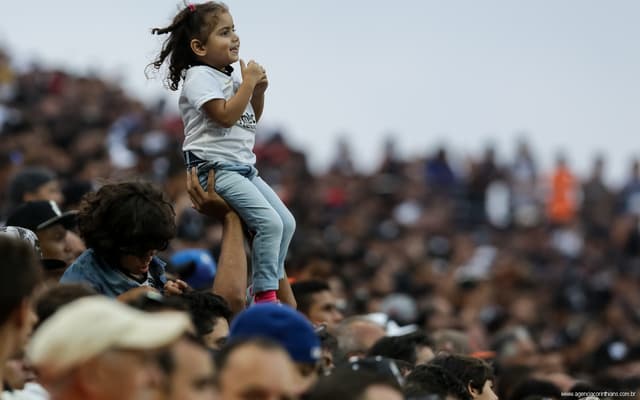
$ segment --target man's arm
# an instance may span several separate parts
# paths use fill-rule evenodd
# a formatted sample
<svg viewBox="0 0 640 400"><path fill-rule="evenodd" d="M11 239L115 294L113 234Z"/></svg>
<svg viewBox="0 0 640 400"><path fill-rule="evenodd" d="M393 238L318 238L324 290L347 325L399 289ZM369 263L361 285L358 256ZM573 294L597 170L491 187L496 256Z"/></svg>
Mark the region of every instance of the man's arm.
<svg viewBox="0 0 640 400"><path fill-rule="evenodd" d="M279 280L279 287L277 292L277 296L279 300L283 303L288 305L295 309L297 307L297 303L287 276L285 271L285 276Z"/></svg>
<svg viewBox="0 0 640 400"><path fill-rule="evenodd" d="M247 271L247 261L244 249L244 239L241 220L238 216L214 190L214 171L210 170L208 180L208 189L205 193L198 180L196 171L194 167L188 174L187 185L187 190L196 210L206 215L217 219L223 222L223 233L221 251L218 262L216 275L213 286L212 292L221 296L228 302L232 312L236 314L244 309L246 305Z"/></svg>

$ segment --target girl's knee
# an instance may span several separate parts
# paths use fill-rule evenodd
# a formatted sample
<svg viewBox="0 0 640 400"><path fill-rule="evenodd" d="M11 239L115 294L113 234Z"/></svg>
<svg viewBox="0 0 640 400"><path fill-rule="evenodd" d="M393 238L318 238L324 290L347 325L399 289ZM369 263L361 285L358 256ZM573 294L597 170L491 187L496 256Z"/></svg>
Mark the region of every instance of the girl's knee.
<svg viewBox="0 0 640 400"><path fill-rule="evenodd" d="M278 236L282 236L284 230L284 226L283 222L276 213L268 215L268 218L263 219L262 224L261 222L260 227L263 231L266 234Z"/></svg>
<svg viewBox="0 0 640 400"><path fill-rule="evenodd" d="M291 213L287 213L282 219L283 227L283 231L292 235L296 228L296 221L292 214Z"/></svg>

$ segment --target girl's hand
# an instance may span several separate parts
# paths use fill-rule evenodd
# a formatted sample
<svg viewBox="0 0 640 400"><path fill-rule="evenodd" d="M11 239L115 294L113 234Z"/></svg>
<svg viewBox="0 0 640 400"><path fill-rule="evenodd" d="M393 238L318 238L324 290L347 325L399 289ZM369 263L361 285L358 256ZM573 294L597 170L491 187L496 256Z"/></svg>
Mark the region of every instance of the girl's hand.
<svg viewBox="0 0 640 400"><path fill-rule="evenodd" d="M268 86L268 80L265 71L265 73L262 78L258 81L254 89L254 95L263 95L265 92Z"/></svg>
<svg viewBox="0 0 640 400"><path fill-rule="evenodd" d="M247 83L255 87L265 74L264 68L259 64L252 60L251 60L245 65L244 60L240 59L241 72L243 80L243 82Z"/></svg>

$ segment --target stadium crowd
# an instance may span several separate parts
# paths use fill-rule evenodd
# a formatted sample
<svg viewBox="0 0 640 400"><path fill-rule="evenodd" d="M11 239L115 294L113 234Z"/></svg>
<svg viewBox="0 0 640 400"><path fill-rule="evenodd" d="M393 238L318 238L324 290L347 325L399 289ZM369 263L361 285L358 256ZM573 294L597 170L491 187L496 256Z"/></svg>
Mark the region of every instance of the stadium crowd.
<svg viewBox="0 0 640 400"><path fill-rule="evenodd" d="M511 160L499 160L491 149L460 164L450 161L445 148L429 150L420 159L399 159L390 139L382 162L374 173L361 173L353 167L348 146L340 145L328 171L312 174L303 153L291 147L281 133L260 132L256 149L258 170L296 217L297 227L286 263L290 283L279 290L282 305L250 305L247 301L247 241L250 237L235 214L213 191L205 191L186 172L181 152L182 130L180 119L167 114L163 101L148 107L105 80L32 65L26 72L13 70L9 55L0 52L0 204L4 228L0 241L0 357L4 389L2 399L406 399L511 400L596 396L604 398L636 395L640 384L640 163L634 160L624 184L613 188L604 181L605 158L595 159L590 176L579 177L561 155L552 171L542 171L525 142L519 144ZM134 265L141 259L150 272L140 277L112 266Z"/></svg>

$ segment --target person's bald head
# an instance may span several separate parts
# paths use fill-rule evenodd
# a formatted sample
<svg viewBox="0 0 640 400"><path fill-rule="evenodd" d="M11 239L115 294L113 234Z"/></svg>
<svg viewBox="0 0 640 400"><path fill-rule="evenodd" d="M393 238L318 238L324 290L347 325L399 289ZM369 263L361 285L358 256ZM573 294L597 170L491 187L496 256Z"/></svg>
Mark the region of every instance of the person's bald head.
<svg viewBox="0 0 640 400"><path fill-rule="evenodd" d="M384 328L378 324L362 316L355 316L343 320L338 326L336 332L336 338L338 342L338 348L341 354L347 358L351 356L364 356L368 351L378 340L386 335Z"/></svg>

